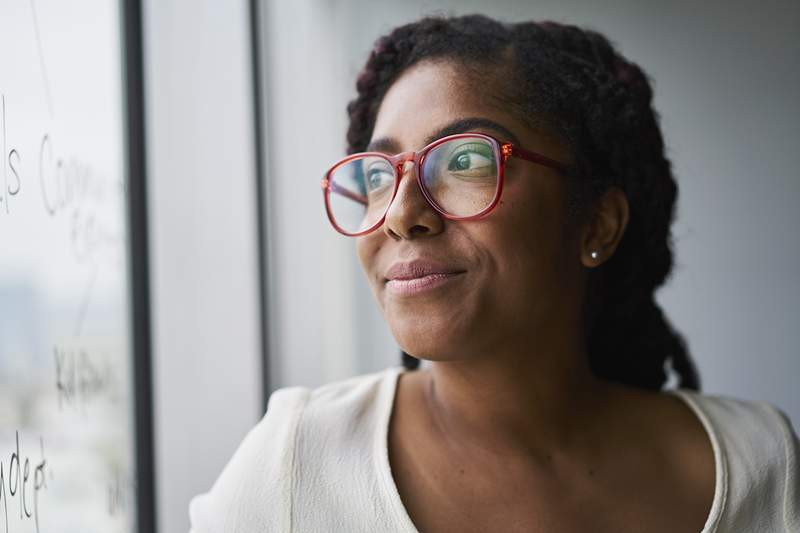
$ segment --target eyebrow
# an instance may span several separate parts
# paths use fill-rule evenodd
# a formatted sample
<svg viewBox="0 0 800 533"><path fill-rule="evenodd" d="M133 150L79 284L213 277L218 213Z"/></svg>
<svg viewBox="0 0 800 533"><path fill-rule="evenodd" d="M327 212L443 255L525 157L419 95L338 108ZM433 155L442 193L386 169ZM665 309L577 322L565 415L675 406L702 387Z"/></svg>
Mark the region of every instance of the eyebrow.
<svg viewBox="0 0 800 533"><path fill-rule="evenodd" d="M477 129L488 129L500 134L507 140L515 144L519 144L517 137L509 130L500 124L490 119L481 117L468 117L451 122L427 138L424 143L426 146L436 140L449 135L473 131ZM373 141L366 147L366 151L373 151L389 153L395 153L400 152L399 148L399 144L394 138L388 137L381 137Z"/></svg>

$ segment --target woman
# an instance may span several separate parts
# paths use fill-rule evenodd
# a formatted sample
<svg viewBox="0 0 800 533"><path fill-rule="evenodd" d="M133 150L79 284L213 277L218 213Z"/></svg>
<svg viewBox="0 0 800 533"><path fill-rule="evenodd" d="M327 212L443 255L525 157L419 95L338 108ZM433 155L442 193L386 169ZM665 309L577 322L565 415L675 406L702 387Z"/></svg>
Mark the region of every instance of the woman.
<svg viewBox="0 0 800 533"><path fill-rule="evenodd" d="M404 365L319 387L289 387L273 392L266 414L242 444L210 491L195 498L189 508L194 531L431 531L798 531L798 440L786 416L772 405L698 394L699 380L682 338L671 327L652 296L671 270L670 230L677 193L645 74L596 32L551 22L503 24L481 16L424 19L398 28L378 40L357 82L358 96L349 104L348 157L331 166L323 183L326 210L334 229L357 240L358 255L380 308L404 354ZM662 391L670 367L679 379L679 390Z"/></svg>

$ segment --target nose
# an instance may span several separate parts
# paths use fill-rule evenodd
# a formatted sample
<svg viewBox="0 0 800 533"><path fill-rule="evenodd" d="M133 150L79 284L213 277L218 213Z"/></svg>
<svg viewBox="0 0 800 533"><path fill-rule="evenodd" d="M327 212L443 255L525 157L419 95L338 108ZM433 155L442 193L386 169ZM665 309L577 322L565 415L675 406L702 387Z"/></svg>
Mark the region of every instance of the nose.
<svg viewBox="0 0 800 533"><path fill-rule="evenodd" d="M421 191L417 178L418 167L412 161L405 161L399 172L399 183L397 193L387 211L383 227L383 232L394 240L407 239L435 235L441 232L444 226L444 221L437 211L428 202Z"/></svg>

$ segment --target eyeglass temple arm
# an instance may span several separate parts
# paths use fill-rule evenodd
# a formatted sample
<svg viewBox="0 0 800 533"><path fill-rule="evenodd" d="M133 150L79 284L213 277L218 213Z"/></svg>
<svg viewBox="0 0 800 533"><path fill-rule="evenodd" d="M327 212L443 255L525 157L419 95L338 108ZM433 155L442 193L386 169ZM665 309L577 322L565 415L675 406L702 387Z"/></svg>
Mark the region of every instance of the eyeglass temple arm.
<svg viewBox="0 0 800 533"><path fill-rule="evenodd" d="M326 180L324 180L322 185L329 187L332 192L340 194L354 201L363 205L367 205L367 200L365 195L361 195L339 185L337 183Z"/></svg>
<svg viewBox="0 0 800 533"><path fill-rule="evenodd" d="M546 166L563 172L567 170L567 166L560 162L537 153L526 150L510 143L506 143L502 145L502 151L503 155L506 160L511 156L520 158Z"/></svg>

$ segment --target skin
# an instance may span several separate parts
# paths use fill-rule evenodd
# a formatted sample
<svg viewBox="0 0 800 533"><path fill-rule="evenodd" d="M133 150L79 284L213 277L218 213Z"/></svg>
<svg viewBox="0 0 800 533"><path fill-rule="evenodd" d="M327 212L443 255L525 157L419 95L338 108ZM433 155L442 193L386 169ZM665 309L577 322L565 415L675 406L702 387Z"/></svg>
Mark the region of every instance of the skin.
<svg viewBox="0 0 800 533"><path fill-rule="evenodd" d="M502 201L487 218L469 222L446 220L427 204L417 185L414 166L409 163L382 228L356 239L358 255L380 309L402 349L431 363L429 369L400 374L391 418L388 444L393 477L404 506L419 531L700 531L709 513L714 492L714 457L709 440L698 418L677 398L596 379L589 370L580 317L587 272L612 256L628 223L628 204L622 191L610 189L579 226L567 224L564 180L555 170L512 157L508 162ZM527 126L493 98L491 83L475 80L453 63L424 61L410 68L390 87L378 111L372 142L389 154L418 150L452 123L472 118L495 122L502 130L484 126L471 128L566 163L571 157L568 147L554 136ZM464 271L445 284L420 294L400 297L387 290L384 276L393 263L421 258L440 261Z"/></svg>

